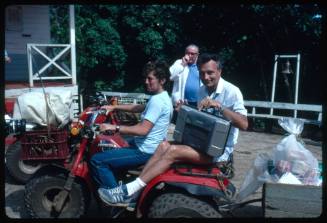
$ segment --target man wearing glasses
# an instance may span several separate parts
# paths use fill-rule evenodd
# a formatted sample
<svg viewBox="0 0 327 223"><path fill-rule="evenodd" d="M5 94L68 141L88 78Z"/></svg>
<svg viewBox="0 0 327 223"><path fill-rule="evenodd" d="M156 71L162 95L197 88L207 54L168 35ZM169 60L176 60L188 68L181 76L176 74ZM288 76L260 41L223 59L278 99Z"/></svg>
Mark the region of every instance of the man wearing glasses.
<svg viewBox="0 0 327 223"><path fill-rule="evenodd" d="M172 95L172 100L175 107L179 104L187 104L195 106L197 105L197 94L198 90L202 83L199 77L199 72L196 63L199 53L199 47L194 44L189 44L185 49L185 55L180 59L176 60L174 64L169 68L171 75L169 80L174 81Z"/></svg>

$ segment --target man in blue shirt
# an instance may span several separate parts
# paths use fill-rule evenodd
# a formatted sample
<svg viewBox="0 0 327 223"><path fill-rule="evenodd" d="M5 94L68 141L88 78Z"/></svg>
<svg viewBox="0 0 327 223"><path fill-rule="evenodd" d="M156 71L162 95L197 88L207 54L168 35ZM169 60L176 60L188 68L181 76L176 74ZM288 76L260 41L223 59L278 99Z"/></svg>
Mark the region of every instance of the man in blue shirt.
<svg viewBox="0 0 327 223"><path fill-rule="evenodd" d="M110 150L95 154L90 160L90 164L92 175L95 181L100 188L105 190L109 188L113 188L118 186L114 173L117 170L129 168L141 165L147 162L159 145L166 137L173 110L171 100L167 92L164 87L167 82L169 75L168 66L164 63L159 61L146 63L143 73L145 77L145 84L148 92L152 95L146 105L116 105L102 106L109 111L120 110L130 112L142 112L140 123L133 126L123 126L107 124L100 124L100 131L113 131L128 135L134 135L134 138L129 147ZM127 186L126 191L131 192L130 186ZM136 181L142 184L142 181L138 180ZM133 184L131 184L131 188L133 188Z"/></svg>
<svg viewBox="0 0 327 223"><path fill-rule="evenodd" d="M194 44L189 44L185 49L185 54L183 58L175 61L173 65L169 69L171 73L170 80L174 81L172 95L172 100L175 107L182 103L187 103L190 105L196 106L197 102L197 93L199 88L202 84L199 77L199 72L196 63L199 53L199 48Z"/></svg>

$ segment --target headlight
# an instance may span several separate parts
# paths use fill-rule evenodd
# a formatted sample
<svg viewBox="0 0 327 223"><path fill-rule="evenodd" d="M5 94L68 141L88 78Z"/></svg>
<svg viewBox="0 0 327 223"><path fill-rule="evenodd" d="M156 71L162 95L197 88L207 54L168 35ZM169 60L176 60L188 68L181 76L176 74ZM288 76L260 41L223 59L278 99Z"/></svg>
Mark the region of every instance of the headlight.
<svg viewBox="0 0 327 223"><path fill-rule="evenodd" d="M70 133L72 136L76 136L80 133L80 129L84 126L82 125L84 124L80 123L80 119L78 122L72 122L70 126Z"/></svg>
<svg viewBox="0 0 327 223"><path fill-rule="evenodd" d="M79 134L80 130L80 129L76 127L72 127L70 131L71 135L76 136Z"/></svg>

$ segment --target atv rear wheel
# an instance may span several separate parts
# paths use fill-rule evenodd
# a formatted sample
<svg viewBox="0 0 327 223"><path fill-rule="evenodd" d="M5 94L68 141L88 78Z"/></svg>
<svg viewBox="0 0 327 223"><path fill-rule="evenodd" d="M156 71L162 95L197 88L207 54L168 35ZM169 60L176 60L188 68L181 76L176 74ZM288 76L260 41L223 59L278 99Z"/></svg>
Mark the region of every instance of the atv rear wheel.
<svg viewBox="0 0 327 223"><path fill-rule="evenodd" d="M40 161L26 160L22 160L20 159L21 149L21 143L22 142L18 141L13 144L10 145L7 149L5 156L5 164L11 176L17 181L24 184L28 181L31 177L42 165Z"/></svg>
<svg viewBox="0 0 327 223"><path fill-rule="evenodd" d="M62 191L66 181L66 176L64 174L60 175L52 176L48 175L44 175L39 177L33 178L25 185L25 203L26 209L29 215L33 218L79 218L85 214L89 199L81 184L74 182L72 186L72 189L68 195L60 212L56 211L54 206L57 195Z"/></svg>
<svg viewBox="0 0 327 223"><path fill-rule="evenodd" d="M186 195L181 193L166 193L157 197L153 202L148 213L148 217L153 218L221 218L222 216L218 211L214 209L211 205L204 201L194 197L190 195Z"/></svg>

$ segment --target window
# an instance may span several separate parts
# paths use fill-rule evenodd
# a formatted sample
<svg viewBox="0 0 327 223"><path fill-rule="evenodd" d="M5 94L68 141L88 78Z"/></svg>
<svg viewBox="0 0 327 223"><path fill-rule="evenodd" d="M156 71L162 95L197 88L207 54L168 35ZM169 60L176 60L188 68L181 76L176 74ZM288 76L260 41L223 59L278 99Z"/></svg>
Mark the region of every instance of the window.
<svg viewBox="0 0 327 223"><path fill-rule="evenodd" d="M23 27L23 23L22 12L23 11L21 6L10 6L6 8L6 29L6 30L13 31L22 31Z"/></svg>

